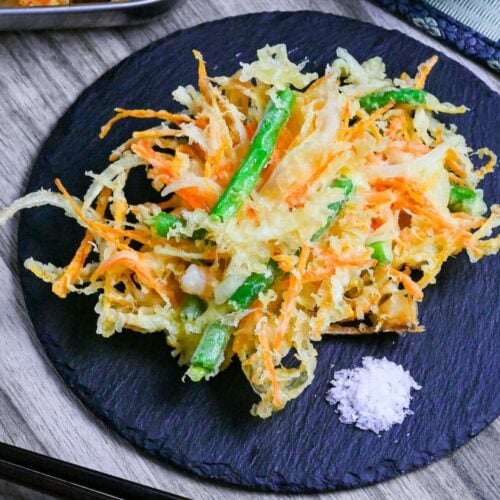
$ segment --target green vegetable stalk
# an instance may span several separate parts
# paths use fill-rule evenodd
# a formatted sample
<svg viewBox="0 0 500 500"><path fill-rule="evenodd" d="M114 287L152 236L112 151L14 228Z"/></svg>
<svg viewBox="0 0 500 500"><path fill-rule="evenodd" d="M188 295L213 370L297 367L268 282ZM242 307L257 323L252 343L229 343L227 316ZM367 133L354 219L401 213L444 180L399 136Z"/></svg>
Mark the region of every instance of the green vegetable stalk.
<svg viewBox="0 0 500 500"><path fill-rule="evenodd" d="M184 224L184 221L178 217L165 212L159 212L156 216L151 218L146 221L147 224L152 227L158 236L162 237L166 237L169 231L177 224Z"/></svg>
<svg viewBox="0 0 500 500"><path fill-rule="evenodd" d="M452 212L463 212L475 215L482 215L486 210L486 206L483 199L481 190L475 190L461 186L455 185L451 187L448 205L449 210Z"/></svg>
<svg viewBox="0 0 500 500"><path fill-rule="evenodd" d="M181 313L180 311L181 318L185 321L193 321L199 317L206 310L206 305L202 299L194 295L188 295L185 299L181 307Z"/></svg>
<svg viewBox="0 0 500 500"><path fill-rule="evenodd" d="M336 188L341 188L344 192L343 199L328 205L328 207L331 212L327 219L327 223L321 228L316 231L311 238L311 242L315 242L320 239L320 238L332 223L337 216L343 206L353 193L354 187L353 182L349 179L344 177L340 177L332 183L331 187Z"/></svg>
<svg viewBox="0 0 500 500"><path fill-rule="evenodd" d="M378 241L367 245L368 247L372 249L372 258L376 260L379 264L383 265L391 263L393 257L392 252L391 243L387 241Z"/></svg>
<svg viewBox="0 0 500 500"><path fill-rule="evenodd" d="M218 321L209 325L205 330L191 359L191 365L187 372L187 374L192 381L198 381L218 368L223 358L226 346L233 329L233 327L223 324ZM265 292L273 284L280 272L279 268L276 262L272 260L268 263L267 273L261 274L252 273L245 281L233 294L228 300L228 304L233 311L245 309L249 307L258 297L261 292Z"/></svg>
<svg viewBox="0 0 500 500"><path fill-rule="evenodd" d="M248 152L226 189L211 212L213 216L222 220L232 217L236 214L246 198L250 195L259 180L261 172L268 162L274 150L279 132L289 117L295 97L290 88L278 92L275 98L270 100L253 139Z"/></svg>
<svg viewBox="0 0 500 500"><path fill-rule="evenodd" d="M179 224L183 227L187 226L186 225L186 221L178 216L175 216L165 212L160 212L155 216L145 221L149 226L153 228L157 235L161 237L166 237L171 229L177 224ZM199 228L194 231L192 235L189 239L197 240L198 239L203 239L206 235L206 230L203 228Z"/></svg>
<svg viewBox="0 0 500 500"><path fill-rule="evenodd" d="M233 294L228 302L234 310L238 310L247 309L258 297L260 293L270 288L276 279L280 272L278 265L274 260L270 260L267 267L267 272L263 274L252 273L238 289Z"/></svg>
<svg viewBox="0 0 500 500"><path fill-rule="evenodd" d="M191 359L191 365L187 372L187 374L191 380L197 382L207 375L213 372L219 367L223 360L225 348L229 339L232 328L219 322L215 322L208 326L203 333L203 335Z"/></svg>
<svg viewBox="0 0 500 500"><path fill-rule="evenodd" d="M368 94L360 98L360 106L367 111L370 112L383 107L393 100L397 104L408 104L414 106L422 105L426 104L430 94L424 91L416 89L398 89L400 90L379 91Z"/></svg>

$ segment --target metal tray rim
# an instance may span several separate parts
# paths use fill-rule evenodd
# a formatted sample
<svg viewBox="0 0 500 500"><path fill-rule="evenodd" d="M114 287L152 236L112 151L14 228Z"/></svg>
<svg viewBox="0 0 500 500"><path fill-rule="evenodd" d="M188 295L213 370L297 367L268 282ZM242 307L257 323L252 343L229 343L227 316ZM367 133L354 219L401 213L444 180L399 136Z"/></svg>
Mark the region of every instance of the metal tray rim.
<svg viewBox="0 0 500 500"><path fill-rule="evenodd" d="M71 13L75 14L80 13L86 13L119 10L121 11L131 9L136 7L154 5L163 3L168 0L125 0L127 1L109 2L98 2L90 4L79 4L56 6L48 6L21 8L22 7L0 7L0 16L25 16L26 14L41 15L61 15Z"/></svg>

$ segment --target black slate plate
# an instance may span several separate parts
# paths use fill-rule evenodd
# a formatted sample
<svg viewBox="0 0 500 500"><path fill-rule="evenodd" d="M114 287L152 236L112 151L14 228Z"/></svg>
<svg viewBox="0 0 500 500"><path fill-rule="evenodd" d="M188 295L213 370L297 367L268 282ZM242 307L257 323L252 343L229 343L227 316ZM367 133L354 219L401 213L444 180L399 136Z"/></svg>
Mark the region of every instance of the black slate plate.
<svg viewBox="0 0 500 500"><path fill-rule="evenodd" d="M182 371L171 358L162 334L145 335L123 332L106 341L96 335L93 297L72 297L62 302L50 293L49 287L21 268L22 283L29 312L43 346L64 380L87 406L133 444L202 476L254 488L291 492L325 490L357 486L387 479L435 460L467 441L496 417L500 407L497 358L499 309L494 291L498 288L499 258L490 257L473 266L463 255L446 263L437 285L429 288L420 312L428 333L412 336L379 335L375 337L326 339L320 346L316 379L303 395L270 419L263 421L248 415L255 398L236 364L208 384L181 383ZM96 138L100 127L110 116L114 106L168 108L172 105L170 93L177 85L196 82L196 66L190 51L196 47L204 53L210 74L228 74L236 70L239 61L251 61L256 49L267 43L287 42L293 61L309 58L308 68L320 71L334 56L336 46L346 47L359 60L380 54L387 62L388 74L395 75L404 70L414 73L418 64L434 51L401 34L344 18L312 12L258 14L216 21L171 35L130 56L87 89L62 118L39 153L27 190L53 187L52 179L59 176L73 194L82 195L88 183L84 170L102 171L109 151L144 123L124 122L116 126L104 142ZM424 386L411 403L415 414L379 437L340 423L334 409L325 403L324 394L335 369L357 366L363 356L385 357L403 365ZM472 147L487 146L499 152L499 98L472 74L444 56L428 81L428 88L445 100L469 105L473 110L467 115L453 117ZM23 213L19 233L19 262L30 256L59 265L66 264L83 233L57 210L44 208ZM149 189L139 175L133 181L130 196L138 200ZM486 200L491 204L499 176L487 178Z"/></svg>

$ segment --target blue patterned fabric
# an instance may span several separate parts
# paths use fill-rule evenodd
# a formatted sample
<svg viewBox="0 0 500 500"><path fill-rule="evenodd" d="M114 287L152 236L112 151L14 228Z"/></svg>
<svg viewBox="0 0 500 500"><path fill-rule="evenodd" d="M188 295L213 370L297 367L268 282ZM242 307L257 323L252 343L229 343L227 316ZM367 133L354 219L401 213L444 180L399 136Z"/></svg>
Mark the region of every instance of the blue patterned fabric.
<svg viewBox="0 0 500 500"><path fill-rule="evenodd" d="M439 4L439 3L421 0L371 0L382 6L392 13L402 16L412 23L432 36L439 38L456 48L466 55L487 65L496 72L500 72L500 47L498 38L496 34L499 24L495 20L500 7L492 8L491 15L493 29L487 32L493 39L482 34L467 24L467 8L474 8L474 2L463 2L462 22L429 3Z"/></svg>

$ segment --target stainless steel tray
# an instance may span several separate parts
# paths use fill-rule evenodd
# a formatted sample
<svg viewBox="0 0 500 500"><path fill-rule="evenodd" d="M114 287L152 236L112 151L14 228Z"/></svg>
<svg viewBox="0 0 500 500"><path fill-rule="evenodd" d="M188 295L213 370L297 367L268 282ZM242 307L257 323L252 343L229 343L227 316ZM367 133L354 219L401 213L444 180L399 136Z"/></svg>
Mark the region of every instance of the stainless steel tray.
<svg viewBox="0 0 500 500"><path fill-rule="evenodd" d="M116 26L146 22L162 14L168 10L175 4L177 0L130 0L121 2L109 2L89 3L60 6L29 7L25 8L13 7L0 7L0 31L19 30L28 30Z"/></svg>

